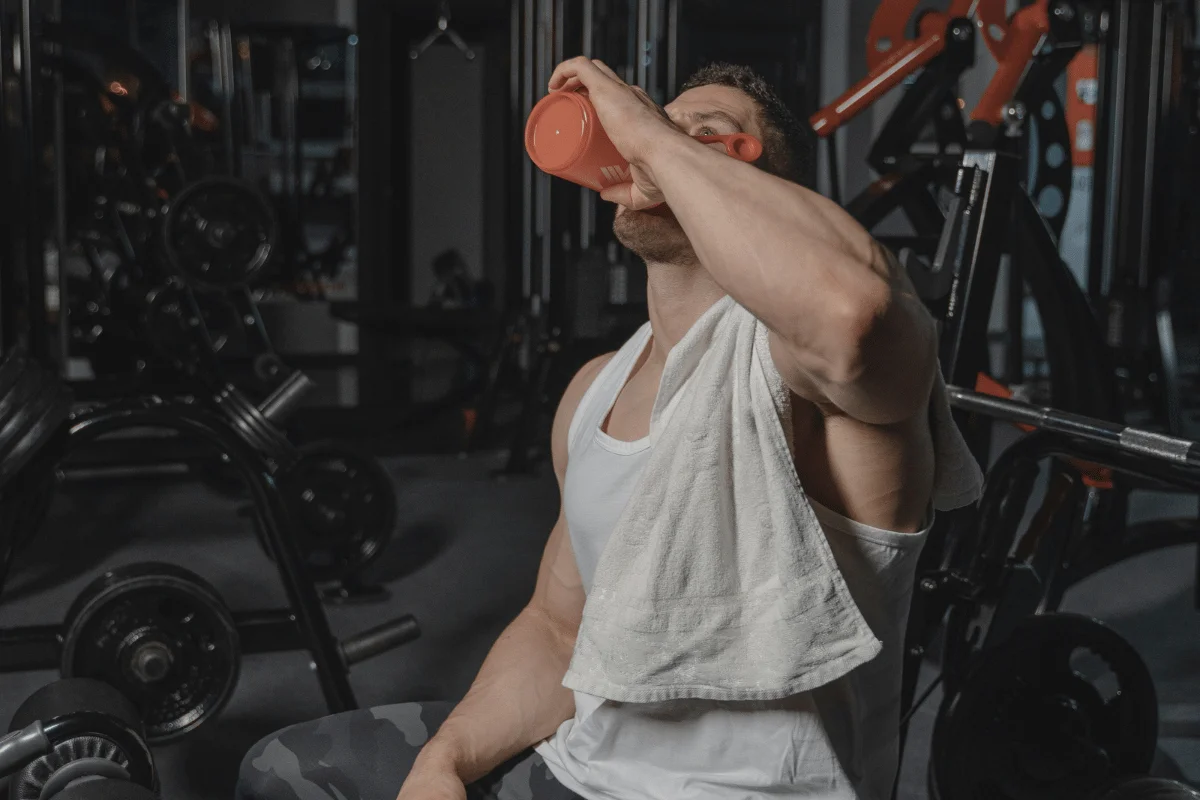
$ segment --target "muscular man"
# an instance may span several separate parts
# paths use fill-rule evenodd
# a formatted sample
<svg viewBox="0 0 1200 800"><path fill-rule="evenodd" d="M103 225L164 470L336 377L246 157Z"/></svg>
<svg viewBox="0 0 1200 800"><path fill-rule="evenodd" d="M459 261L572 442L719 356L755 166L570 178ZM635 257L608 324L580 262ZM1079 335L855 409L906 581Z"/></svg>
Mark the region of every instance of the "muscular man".
<svg viewBox="0 0 1200 800"><path fill-rule="evenodd" d="M648 264L649 325L619 352L596 359L579 370L562 399L553 426L553 462L563 506L548 540L531 600L493 647L465 698L455 708L409 704L352 712L286 730L257 744L243 762L240 798L368 800L452 800L472 797L649 800L887 796L896 773L901 645L918 551L930 522L935 451L927 416L937 368L935 327L893 258L840 208L797 182L811 153L803 129L761 79L745 68L719 64L699 71L664 112L603 64L577 57L556 68L550 89L585 86L607 133L632 166L632 183L605 190L604 199L619 204L614 233ZM706 310L728 295L770 329L770 357L792 395L795 466L850 591L883 649L873 661L814 691L766 702L675 701L619 704L562 687L598 559L650 453L649 421L668 354ZM691 136L751 132L765 144L757 166L741 163Z"/></svg>

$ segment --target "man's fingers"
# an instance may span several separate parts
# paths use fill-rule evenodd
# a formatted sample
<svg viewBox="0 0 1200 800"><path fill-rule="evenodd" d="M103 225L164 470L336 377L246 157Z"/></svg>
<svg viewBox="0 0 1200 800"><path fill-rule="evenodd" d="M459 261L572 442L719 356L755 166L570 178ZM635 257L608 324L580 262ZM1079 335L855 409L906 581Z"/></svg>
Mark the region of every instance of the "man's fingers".
<svg viewBox="0 0 1200 800"><path fill-rule="evenodd" d="M603 200L628 207L632 207L633 183L626 183L624 184L617 184L606 188L601 191L600 195Z"/></svg>
<svg viewBox="0 0 1200 800"><path fill-rule="evenodd" d="M662 205L662 200L650 200L637 187L632 181L607 187L600 192L602 200L624 206L631 210L642 210Z"/></svg>
<svg viewBox="0 0 1200 800"><path fill-rule="evenodd" d="M579 85L590 87L597 77L604 75L591 60L585 57L579 56L560 63L553 72L549 82L549 89L553 91L565 88L569 80L573 78L577 80Z"/></svg>

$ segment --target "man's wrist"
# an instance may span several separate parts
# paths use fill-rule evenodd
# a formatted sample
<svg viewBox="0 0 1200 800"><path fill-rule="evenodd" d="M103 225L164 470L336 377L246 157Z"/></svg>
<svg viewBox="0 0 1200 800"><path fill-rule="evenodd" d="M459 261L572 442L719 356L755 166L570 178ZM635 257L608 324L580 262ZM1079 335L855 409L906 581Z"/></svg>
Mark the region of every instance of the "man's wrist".
<svg viewBox="0 0 1200 800"><path fill-rule="evenodd" d="M660 130L655 131L646 137L639 161L641 166L653 176L657 166L674 155L692 146L700 144L693 139L677 129L666 126L660 126Z"/></svg>
<svg viewBox="0 0 1200 800"><path fill-rule="evenodd" d="M450 773L460 776L464 760L464 753L462 747L450 736L440 733L432 738L422 749L415 760L413 770Z"/></svg>

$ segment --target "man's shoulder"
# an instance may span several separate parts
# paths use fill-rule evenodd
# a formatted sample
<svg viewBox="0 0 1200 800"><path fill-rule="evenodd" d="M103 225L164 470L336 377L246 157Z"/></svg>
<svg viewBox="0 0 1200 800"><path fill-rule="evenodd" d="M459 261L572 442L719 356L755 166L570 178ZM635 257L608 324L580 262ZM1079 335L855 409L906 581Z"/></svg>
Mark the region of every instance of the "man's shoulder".
<svg viewBox="0 0 1200 800"><path fill-rule="evenodd" d="M572 420L583 398L600 373L616 354L616 350L594 357L580 367L571 380L558 405L554 420L552 437L556 448L561 448L564 456L569 428Z"/></svg>
<svg viewBox="0 0 1200 800"><path fill-rule="evenodd" d="M584 396L604 368L616 354L616 350L594 357L583 365L576 373L570 382L559 405L559 413L573 414Z"/></svg>

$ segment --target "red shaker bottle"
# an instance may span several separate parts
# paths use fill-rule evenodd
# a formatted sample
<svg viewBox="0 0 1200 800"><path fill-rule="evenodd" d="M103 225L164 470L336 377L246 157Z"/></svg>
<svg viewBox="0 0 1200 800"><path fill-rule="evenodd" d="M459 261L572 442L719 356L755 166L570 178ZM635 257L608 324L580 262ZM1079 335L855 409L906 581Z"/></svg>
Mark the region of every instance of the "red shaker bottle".
<svg viewBox="0 0 1200 800"><path fill-rule="evenodd" d="M550 93L534 106L525 128L525 145L530 158L538 168L550 174L598 191L630 181L630 166L605 133L587 96L580 91L560 91ZM699 136L694 138L705 143L720 142L731 156L747 162L755 161L762 153L762 144L748 133L718 136Z"/></svg>
<svg viewBox="0 0 1200 800"><path fill-rule="evenodd" d="M630 177L629 164L620 154L605 133L587 96L577 91L554 91L535 104L524 131L526 149L535 165L546 172L598 191L613 185L629 182Z"/></svg>

